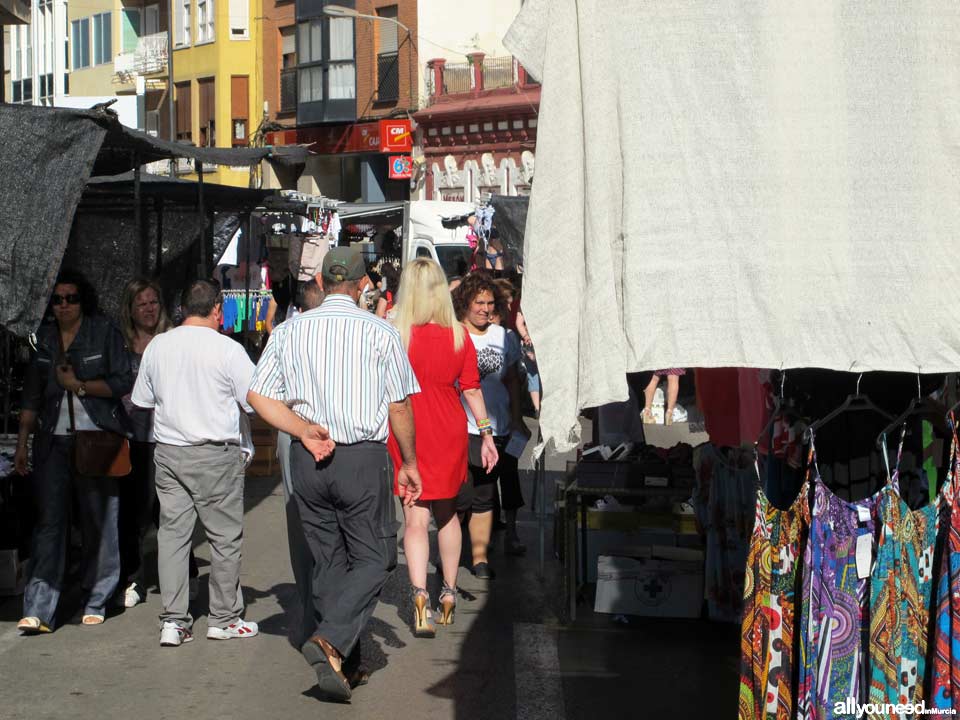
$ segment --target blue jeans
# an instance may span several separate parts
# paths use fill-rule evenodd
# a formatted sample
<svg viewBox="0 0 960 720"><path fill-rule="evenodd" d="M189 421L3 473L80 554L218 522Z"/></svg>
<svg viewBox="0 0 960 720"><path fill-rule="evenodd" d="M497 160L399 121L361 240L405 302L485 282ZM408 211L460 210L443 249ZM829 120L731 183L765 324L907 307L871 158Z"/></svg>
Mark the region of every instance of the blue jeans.
<svg viewBox="0 0 960 720"><path fill-rule="evenodd" d="M71 490L75 490L83 535L84 564L82 586L85 592L84 614L105 615L107 603L115 592L119 579L120 565L118 535L118 503L117 480L113 478L92 478L76 476L71 469L72 438L57 435L52 441L49 453L35 471L34 492L38 507L38 521L33 538L30 576L24 592L24 616L37 617L51 628L55 627L56 611L63 586L70 526Z"/></svg>

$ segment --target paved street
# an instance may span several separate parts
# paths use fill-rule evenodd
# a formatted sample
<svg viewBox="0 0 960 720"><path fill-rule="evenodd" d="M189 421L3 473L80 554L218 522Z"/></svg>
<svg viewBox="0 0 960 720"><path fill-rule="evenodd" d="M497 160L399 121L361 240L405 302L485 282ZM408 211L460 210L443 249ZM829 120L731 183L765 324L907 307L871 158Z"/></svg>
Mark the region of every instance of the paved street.
<svg viewBox="0 0 960 720"><path fill-rule="evenodd" d="M147 603L109 618L102 627L81 627L78 614L52 635L22 639L14 628L21 610L19 597L0 601L0 718L39 720L50 718L250 718L354 718L394 720L428 717L435 720L619 718L636 717L640 712L702 709L704 701L724 709L717 717L733 716L736 708L736 629L689 621L635 621L625 627L583 608L575 627L559 628L555 619L560 595L557 563L548 547L547 577L540 581L537 570L537 524L531 512L521 516L521 533L529 549L526 558L505 558L498 549L503 536L495 534L497 580L485 585L461 569L456 625L441 629L436 640L413 639L409 626L412 613L405 570L402 564L391 577L363 643L364 661L374 671L369 685L357 689L350 705L323 704L314 693L314 674L288 640L288 611L295 599L288 556L282 496L278 479L247 479L247 509L242 580L248 619L259 622L262 635L250 640L208 641L205 637L207 545L198 546L201 577L194 642L175 649L159 648L157 622L159 597L154 591ZM431 590L435 598L439 578L431 577ZM547 468L559 469L564 461L555 459ZM523 489L530 505L529 476Z"/></svg>

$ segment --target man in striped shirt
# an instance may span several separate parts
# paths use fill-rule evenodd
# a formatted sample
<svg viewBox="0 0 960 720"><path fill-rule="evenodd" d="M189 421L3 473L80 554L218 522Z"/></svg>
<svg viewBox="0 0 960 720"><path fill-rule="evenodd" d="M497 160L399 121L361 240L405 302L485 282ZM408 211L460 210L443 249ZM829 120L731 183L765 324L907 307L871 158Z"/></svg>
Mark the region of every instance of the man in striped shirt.
<svg viewBox="0 0 960 720"><path fill-rule="evenodd" d="M384 321L356 307L365 267L358 250L337 247L325 256L321 270L326 297L320 307L279 325L271 336L252 380L248 401L268 423L294 437L290 451L292 484L306 538L316 562L313 580L316 633L303 647L304 655L316 671L320 693L333 700L348 700L352 692L343 671L343 659L350 655L375 608L380 591L397 560L397 520L393 496L393 471L386 447L389 421L403 457L397 478L404 503L413 504L422 492L416 462L413 416L407 396L421 391L397 331Z"/></svg>

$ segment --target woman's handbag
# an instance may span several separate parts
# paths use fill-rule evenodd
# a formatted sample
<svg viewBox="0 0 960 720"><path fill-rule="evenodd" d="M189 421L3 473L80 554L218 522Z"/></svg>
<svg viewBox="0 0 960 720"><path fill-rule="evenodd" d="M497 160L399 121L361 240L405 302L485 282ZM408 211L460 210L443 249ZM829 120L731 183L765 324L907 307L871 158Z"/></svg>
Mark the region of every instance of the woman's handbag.
<svg viewBox="0 0 960 720"><path fill-rule="evenodd" d="M93 477L120 477L131 473L130 448L127 438L115 433L101 430L75 430L73 393L68 393L70 428L74 440L73 447L73 468L79 475Z"/></svg>

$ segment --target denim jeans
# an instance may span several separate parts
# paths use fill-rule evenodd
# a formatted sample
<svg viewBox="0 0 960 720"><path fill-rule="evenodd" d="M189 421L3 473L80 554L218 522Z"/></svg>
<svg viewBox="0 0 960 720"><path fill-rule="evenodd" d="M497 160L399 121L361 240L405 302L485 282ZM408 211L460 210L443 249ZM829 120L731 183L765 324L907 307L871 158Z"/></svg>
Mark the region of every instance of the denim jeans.
<svg viewBox="0 0 960 720"><path fill-rule="evenodd" d="M105 614L107 604L118 584L120 567L117 522L118 505L117 482L116 478L91 478L74 475L71 466L72 437L55 436L48 454L35 470L34 492L38 507L38 522L34 532L30 576L24 592L24 616L37 617L51 628L55 626L57 606L63 587L70 525L71 491L75 491L83 537L83 569L82 584L85 594L84 614Z"/></svg>

